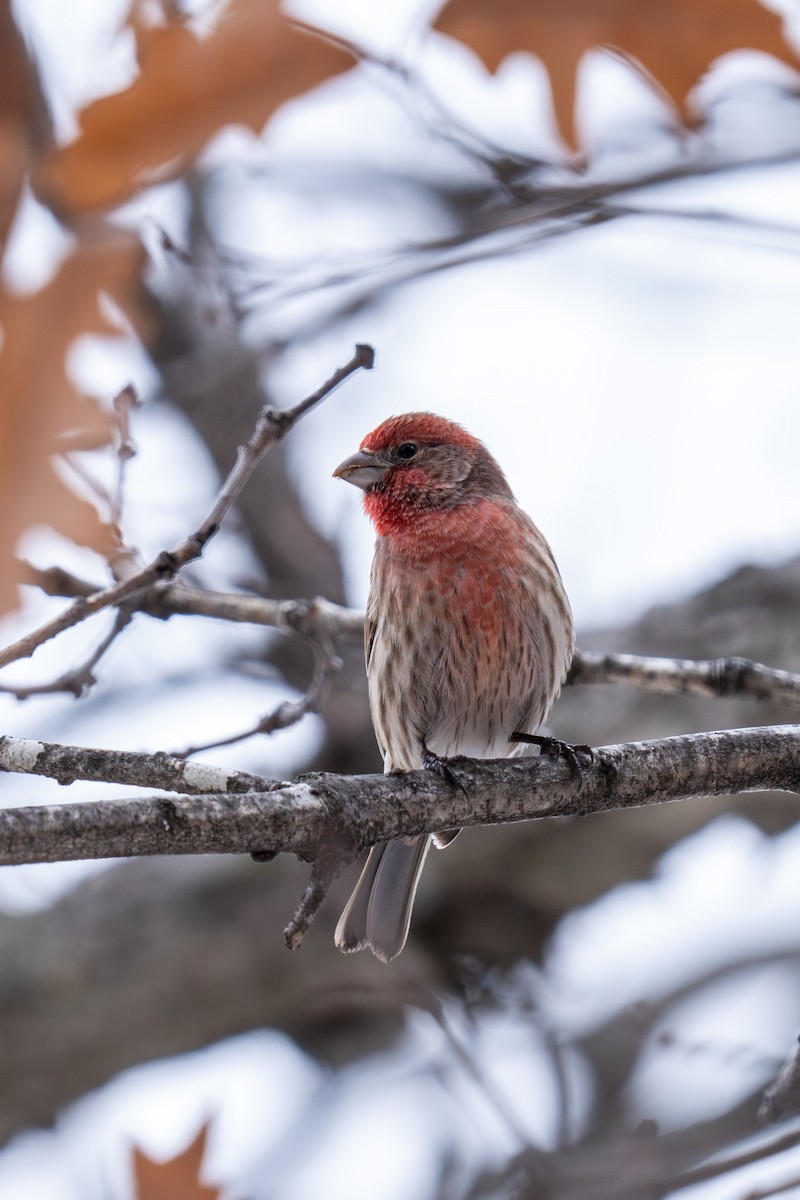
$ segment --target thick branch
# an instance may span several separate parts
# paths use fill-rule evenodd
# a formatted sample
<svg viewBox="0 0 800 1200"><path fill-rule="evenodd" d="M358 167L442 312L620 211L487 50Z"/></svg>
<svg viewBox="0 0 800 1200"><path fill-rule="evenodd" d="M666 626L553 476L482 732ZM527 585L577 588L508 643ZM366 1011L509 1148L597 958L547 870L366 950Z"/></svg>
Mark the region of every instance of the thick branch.
<svg viewBox="0 0 800 1200"><path fill-rule="evenodd" d="M702 796L765 790L800 792L800 725L787 725L714 732L605 747L596 751L578 787L567 763L540 759L456 760L453 771L462 787L452 788L431 772L420 771L388 776L313 775L264 791L231 795L98 802L11 809L0 812L0 865L139 855L284 851L314 861L339 846L343 864L365 847L390 838L415 835L436 829L512 822L548 816L578 815Z"/></svg>

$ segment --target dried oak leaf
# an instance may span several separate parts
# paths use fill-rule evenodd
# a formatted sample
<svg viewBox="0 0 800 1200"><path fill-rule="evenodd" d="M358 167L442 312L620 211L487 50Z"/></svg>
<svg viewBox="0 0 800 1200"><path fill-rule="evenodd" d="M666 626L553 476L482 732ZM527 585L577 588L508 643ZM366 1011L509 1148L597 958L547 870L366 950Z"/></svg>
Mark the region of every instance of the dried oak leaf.
<svg viewBox="0 0 800 1200"><path fill-rule="evenodd" d="M0 258L3 251L21 193L26 171L32 158L49 143L51 132L48 111L40 88L38 76L10 10L10 0L0 0Z"/></svg>
<svg viewBox="0 0 800 1200"><path fill-rule="evenodd" d="M134 1195L136 1200L218 1200L221 1194L219 1189L204 1185L199 1181L209 1125L205 1123L201 1128L197 1136L184 1152L169 1160L162 1163L154 1162L137 1147L133 1148Z"/></svg>
<svg viewBox="0 0 800 1200"><path fill-rule="evenodd" d="M572 147L578 145L573 117L577 66L585 51L598 47L613 49L651 81L655 80L686 118L686 97L715 59L733 50L753 49L771 54L796 69L797 61L783 39L781 17L752 0L526 0L448 0L433 27L471 47L491 72L512 51L529 51L540 58L549 72L556 122L565 141Z"/></svg>
<svg viewBox="0 0 800 1200"><path fill-rule="evenodd" d="M53 154L38 177L38 188L58 212L102 209L121 203L143 186L181 174L218 129L234 123L259 131L279 105L353 66L351 54L314 33L291 23L279 10L279 0L230 0L210 35L202 37L183 21L173 19L162 25L145 26L138 16L138 2L134 2L129 20L136 33L140 74L128 88L95 101L80 112L80 133L75 142Z"/></svg>
<svg viewBox="0 0 800 1200"><path fill-rule="evenodd" d="M79 432L69 439L72 445L96 446L108 440L108 420L97 405L80 395L65 374L66 355L74 339L82 333L108 333L119 332L100 308L100 291L106 292L130 313L134 313L144 251L133 234L114 231L81 245L65 260L49 284L29 296L16 296L0 291L0 507L0 614L16 606L19 575L15 560L16 545L22 532L35 523L48 524L81 545L88 545L105 554L113 551L116 537L110 527L103 523L93 505L80 498L61 481L52 464L60 434Z"/></svg>

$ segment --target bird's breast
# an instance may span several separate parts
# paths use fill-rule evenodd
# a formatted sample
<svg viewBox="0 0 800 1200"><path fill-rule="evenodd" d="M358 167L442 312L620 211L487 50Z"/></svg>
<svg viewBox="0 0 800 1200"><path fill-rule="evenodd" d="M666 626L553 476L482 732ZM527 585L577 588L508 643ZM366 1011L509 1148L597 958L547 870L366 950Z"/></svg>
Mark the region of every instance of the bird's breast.
<svg viewBox="0 0 800 1200"><path fill-rule="evenodd" d="M496 519L491 537L449 537L444 529L433 554L427 540L420 546L408 539L378 542L368 608L375 630L368 665L371 705L378 738L395 766L418 767L421 742L438 755L500 756L515 752L507 739L516 728L538 729L558 691L572 653L572 622L561 582L546 543L530 523L510 530Z"/></svg>

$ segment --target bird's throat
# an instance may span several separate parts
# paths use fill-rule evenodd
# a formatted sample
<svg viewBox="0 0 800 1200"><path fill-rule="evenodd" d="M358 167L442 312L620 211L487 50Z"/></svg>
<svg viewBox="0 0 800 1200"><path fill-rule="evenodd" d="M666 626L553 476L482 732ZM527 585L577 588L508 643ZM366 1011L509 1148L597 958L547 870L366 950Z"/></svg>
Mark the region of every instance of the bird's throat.
<svg viewBox="0 0 800 1200"><path fill-rule="evenodd" d="M378 534L382 536L403 535L413 535L415 529L420 530L426 519L434 510L421 504L418 497L406 491L400 494L396 491L378 488L374 488L365 494L363 503L365 512L372 522Z"/></svg>

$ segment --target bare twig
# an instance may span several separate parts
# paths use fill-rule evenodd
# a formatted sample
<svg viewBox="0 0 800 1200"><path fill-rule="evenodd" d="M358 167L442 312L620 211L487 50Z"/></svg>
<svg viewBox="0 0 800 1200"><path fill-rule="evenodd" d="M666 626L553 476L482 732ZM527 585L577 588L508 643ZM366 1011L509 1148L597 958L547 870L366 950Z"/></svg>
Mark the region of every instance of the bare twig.
<svg viewBox="0 0 800 1200"><path fill-rule="evenodd" d="M326 691L331 672L341 667L341 660L318 650L313 677L307 691L297 700L284 700L259 719L254 726L230 737L190 747L176 754L176 758L184 759L202 751L234 744L260 734L270 735L298 723L306 714L318 712Z"/></svg>
<svg viewBox="0 0 800 1200"><path fill-rule="evenodd" d="M358 369L371 369L374 362L374 352L370 346L359 345L350 361L334 373L329 380L303 401L291 409L283 410L266 407L259 414L254 432L246 444L240 447L235 463L201 526L171 549L163 551L148 565L133 575L87 597L79 597L61 614L0 652L0 667L33 654L40 645L96 613L110 607L117 606L160 581L174 578L180 569L200 556L209 540L214 536L261 458L292 429L296 422Z"/></svg>
<svg viewBox="0 0 800 1200"><path fill-rule="evenodd" d="M193 744L183 750L174 752L174 757L181 760L187 759L196 754L210 750L237 744L250 738L262 734L269 735L297 724L307 713L318 711L309 691L298 700L282 700L271 710L258 719L255 724L248 728L232 735L203 743Z"/></svg>
<svg viewBox="0 0 800 1200"><path fill-rule="evenodd" d="M116 420L115 425L114 447L117 458L117 471L114 489L110 501L110 519L113 526L121 532L125 477L128 462L136 455L136 449L131 432L131 413L140 403L133 386L129 385L120 391L114 399L113 406Z"/></svg>
<svg viewBox="0 0 800 1200"><path fill-rule="evenodd" d="M465 1073L479 1089L487 1102L494 1110L501 1123L505 1125L514 1140L523 1148L531 1148L531 1140L517 1120L515 1111L482 1068L476 1052L465 1046L457 1034L447 1013L441 1004L431 1005L431 1013L443 1035L454 1057Z"/></svg>
<svg viewBox="0 0 800 1200"><path fill-rule="evenodd" d="M59 436L58 443L64 463L93 495L100 506L113 538L113 547L107 554L107 561L114 580L130 579L143 565L140 555L125 542L122 530L122 508L126 465L137 452L131 437L130 413L140 404L135 389L129 384L116 395L112 403L113 413L111 440L116 458L116 472L114 482L110 486L98 480L83 460L81 452L88 448L84 440L69 431ZM89 594L100 589L94 587Z"/></svg>
<svg viewBox="0 0 800 1200"><path fill-rule="evenodd" d="M692 131L665 112L664 117L674 132L676 153L672 161L655 169L599 182L586 179L586 156L579 154L548 161L501 145L459 117L442 99L412 62L389 55L380 55L344 42L345 47L365 66L377 68L377 79L400 82L404 107L412 100L430 133L486 168L513 200L542 196L587 196L593 200L605 195L641 189L679 179L737 171L755 166L797 160L797 151L743 158L734 156L728 157L710 148L707 139L692 137ZM548 182L558 171L561 176L556 184Z"/></svg>
<svg viewBox="0 0 800 1200"><path fill-rule="evenodd" d="M672 1179L664 1181L664 1194L685 1189L720 1177L749 1165L769 1159L800 1144L800 1128L796 1124L792 1129L768 1141L764 1141L751 1149L718 1158L682 1173Z"/></svg>
<svg viewBox="0 0 800 1200"><path fill-rule="evenodd" d="M38 586L46 595L76 598L89 596L100 590L101 586L80 577L59 565L43 568L36 567L27 560L20 560L21 578L23 582L31 586Z"/></svg>
<svg viewBox="0 0 800 1200"><path fill-rule="evenodd" d="M35 695L71 693L77 700L96 684L95 669L102 658L119 635L131 621L133 614L129 608L119 608L109 632L92 653L82 664L65 672L48 683L28 685L0 685L0 692L12 694L19 700L25 700Z"/></svg>
<svg viewBox="0 0 800 1200"><path fill-rule="evenodd" d="M269 275L259 270L258 258L229 257L227 261L243 281L234 290L243 304L268 291L273 306L303 294L346 291L329 313L329 320L339 319L343 312L359 311L373 298L440 270L500 257L570 233L633 216L725 222L729 226L738 220L737 215L675 208L656 209L618 201L618 197L677 180L739 170L754 163L693 155L640 174L620 178L587 180L584 174L564 169L554 184L529 173L544 165L552 179L553 165L520 158L515 162L498 148L486 147L486 153L469 146L458 135L454 140L466 153L484 163L500 182L503 190L487 203L485 194L476 210L451 234L368 255L350 256L320 267L319 260L292 263L283 287L275 275L274 264L269 264ZM742 220L741 227L784 236L800 234L800 227ZM796 152L755 161L766 164L797 161ZM511 180L502 177L510 165ZM313 328L318 332L319 315Z"/></svg>

